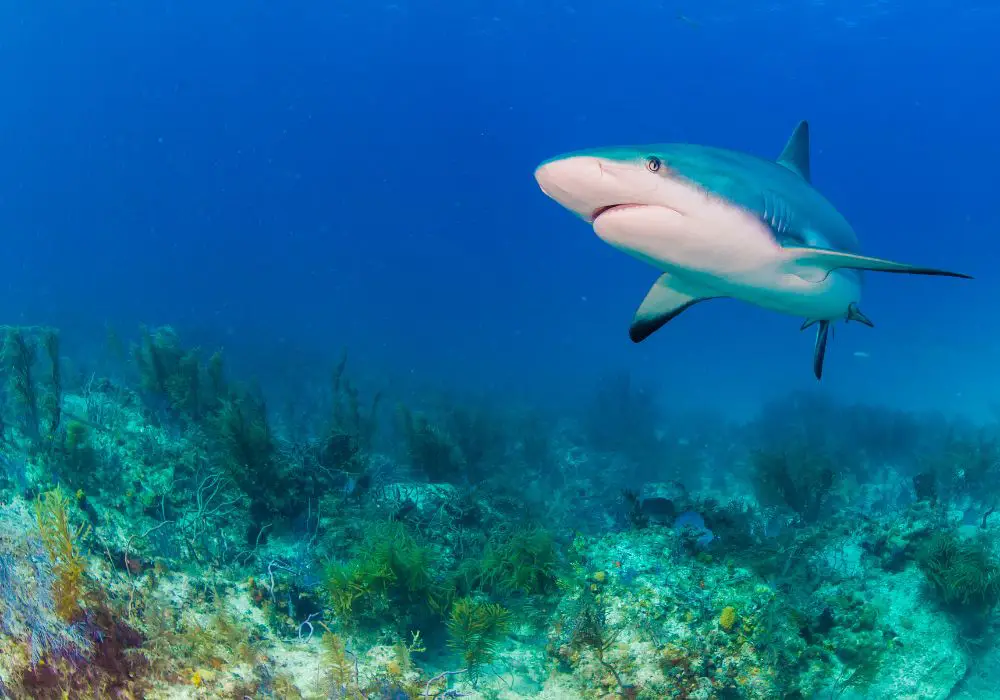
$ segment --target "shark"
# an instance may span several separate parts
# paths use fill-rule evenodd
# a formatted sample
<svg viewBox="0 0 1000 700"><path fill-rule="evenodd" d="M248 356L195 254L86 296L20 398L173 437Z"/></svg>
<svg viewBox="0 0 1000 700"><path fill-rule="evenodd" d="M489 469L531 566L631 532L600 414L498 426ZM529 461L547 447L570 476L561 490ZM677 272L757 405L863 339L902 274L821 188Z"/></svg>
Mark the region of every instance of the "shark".
<svg viewBox="0 0 1000 700"><path fill-rule="evenodd" d="M724 148L686 143L598 148L573 152L545 160L533 173L543 193L591 225L599 238L613 247L656 268L660 273L634 314L629 331L632 342L641 342L692 306L708 299L734 298L776 312L804 318L801 329L817 326L812 362L815 379L821 380L832 324L839 321L875 326L860 308L864 273L871 271L972 279L970 275L863 255L853 226L812 183L808 121L799 122L776 160Z"/></svg>

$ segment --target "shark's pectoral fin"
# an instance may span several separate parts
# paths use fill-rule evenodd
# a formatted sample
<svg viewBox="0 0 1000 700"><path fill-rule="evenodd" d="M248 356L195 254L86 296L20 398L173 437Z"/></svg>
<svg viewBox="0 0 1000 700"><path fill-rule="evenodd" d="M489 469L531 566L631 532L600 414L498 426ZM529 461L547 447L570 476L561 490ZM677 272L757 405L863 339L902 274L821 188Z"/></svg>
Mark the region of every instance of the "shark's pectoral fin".
<svg viewBox="0 0 1000 700"><path fill-rule="evenodd" d="M813 369L817 380L822 379L823 368L830 331L830 321L825 320L821 320L818 325L816 339L814 348Z"/></svg>
<svg viewBox="0 0 1000 700"><path fill-rule="evenodd" d="M831 271L840 268L846 268L859 270L924 275L944 276L973 279L968 275L935 268L919 267L878 258L831 250L808 248L787 248L786 252L789 257L788 271L809 281L819 282L826 278Z"/></svg>
<svg viewBox="0 0 1000 700"><path fill-rule="evenodd" d="M714 297L709 294L700 294L681 285L670 275L666 273L659 277L650 289L634 315L629 331L630 340L639 343L684 311L696 303Z"/></svg>

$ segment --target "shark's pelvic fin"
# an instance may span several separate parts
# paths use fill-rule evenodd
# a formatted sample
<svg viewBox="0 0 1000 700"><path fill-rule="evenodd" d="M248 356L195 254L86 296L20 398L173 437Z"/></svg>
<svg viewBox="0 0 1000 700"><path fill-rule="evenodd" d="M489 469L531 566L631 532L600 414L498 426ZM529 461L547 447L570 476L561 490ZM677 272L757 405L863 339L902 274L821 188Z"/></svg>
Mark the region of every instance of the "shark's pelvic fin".
<svg viewBox="0 0 1000 700"><path fill-rule="evenodd" d="M692 294L680 288L670 274L664 273L657 280L650 289L634 315L629 331L630 340L639 343L684 311L696 303L713 297L705 295Z"/></svg>
<svg viewBox="0 0 1000 700"><path fill-rule="evenodd" d="M790 272L809 281L818 282L826 278L831 271L840 268L847 268L859 270L924 275L947 276L968 279L973 279L968 275L935 268L920 267L892 261L850 253L824 249L806 248L785 248L790 258Z"/></svg>
<svg viewBox="0 0 1000 700"><path fill-rule="evenodd" d="M817 380L822 379L823 367L830 330L830 321L826 320L821 320L818 325L816 339L814 348L813 369Z"/></svg>
<svg viewBox="0 0 1000 700"><path fill-rule="evenodd" d="M874 323L861 311L856 302L851 302L848 307L845 317L845 321L855 321L874 329ZM804 331L810 327L821 322L821 319L810 319L808 318L803 321L799 331ZM831 333L833 329L831 326Z"/></svg>
<svg viewBox="0 0 1000 700"><path fill-rule="evenodd" d="M796 127L777 160L777 163L798 174L808 182L811 182L809 135L809 126L807 120L802 120Z"/></svg>
<svg viewBox="0 0 1000 700"><path fill-rule="evenodd" d="M849 303L846 320L851 321L855 321L872 328L874 327L873 322L862 313L856 302Z"/></svg>

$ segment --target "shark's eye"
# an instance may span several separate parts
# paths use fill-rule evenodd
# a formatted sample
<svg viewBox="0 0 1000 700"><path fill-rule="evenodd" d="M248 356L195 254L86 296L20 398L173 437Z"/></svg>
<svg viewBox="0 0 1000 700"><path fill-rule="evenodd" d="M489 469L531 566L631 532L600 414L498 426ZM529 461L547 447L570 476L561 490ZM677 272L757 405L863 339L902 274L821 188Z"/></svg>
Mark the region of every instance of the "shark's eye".
<svg viewBox="0 0 1000 700"><path fill-rule="evenodd" d="M657 156L651 156L646 159L646 165L647 169L651 172L657 172L661 168L662 162Z"/></svg>

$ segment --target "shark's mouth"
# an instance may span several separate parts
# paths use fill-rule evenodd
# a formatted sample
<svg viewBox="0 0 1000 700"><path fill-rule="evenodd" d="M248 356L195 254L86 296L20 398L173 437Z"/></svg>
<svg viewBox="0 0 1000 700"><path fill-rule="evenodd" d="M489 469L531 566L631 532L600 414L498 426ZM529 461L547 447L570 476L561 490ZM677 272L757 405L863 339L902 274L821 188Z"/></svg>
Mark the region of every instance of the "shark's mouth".
<svg viewBox="0 0 1000 700"><path fill-rule="evenodd" d="M618 204L608 205L597 208L591 215L590 220L593 223L602 215L612 210L628 208L648 206L644 204L630 203L622 203Z"/></svg>

